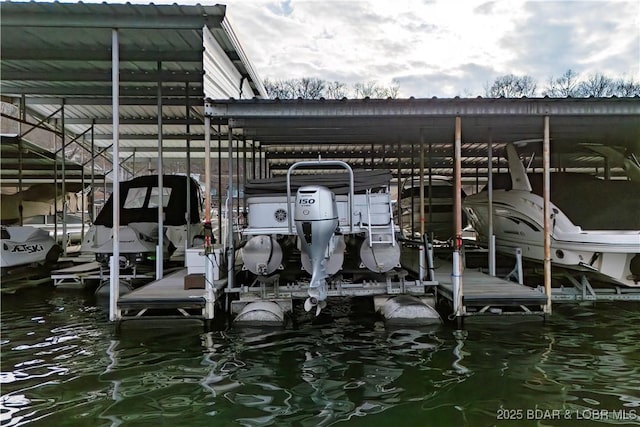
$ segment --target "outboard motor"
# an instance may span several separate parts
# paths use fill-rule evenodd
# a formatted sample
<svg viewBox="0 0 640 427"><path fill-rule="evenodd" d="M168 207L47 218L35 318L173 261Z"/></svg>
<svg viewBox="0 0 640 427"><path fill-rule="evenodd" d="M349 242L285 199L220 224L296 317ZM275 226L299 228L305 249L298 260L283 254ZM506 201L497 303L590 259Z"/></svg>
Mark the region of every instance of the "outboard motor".
<svg viewBox="0 0 640 427"><path fill-rule="evenodd" d="M303 186L298 189L296 199L294 218L297 233L300 239L301 248L310 259L312 268L312 275L308 291L309 297L304 303L305 310L310 311L316 305L316 316L320 313L321 309L326 306L327 291L326 276L327 278L326 263L329 256L329 243L339 224L338 212L334 193L324 186Z"/></svg>

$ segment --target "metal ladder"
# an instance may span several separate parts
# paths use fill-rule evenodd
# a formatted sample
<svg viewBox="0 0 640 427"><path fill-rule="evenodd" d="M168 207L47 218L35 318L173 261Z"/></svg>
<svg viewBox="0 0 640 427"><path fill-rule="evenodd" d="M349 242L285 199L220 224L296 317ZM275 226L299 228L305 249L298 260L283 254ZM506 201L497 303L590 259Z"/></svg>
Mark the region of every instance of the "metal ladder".
<svg viewBox="0 0 640 427"><path fill-rule="evenodd" d="M369 239L369 246L371 247L375 244L392 244L394 247L396 243L393 216L393 210L389 199L383 203L372 203L371 190L367 188L366 192L367 202L367 228ZM372 212L373 206L384 206L387 208L383 211L377 211L373 214L389 214L389 223L384 225L372 225ZM374 236L383 236L383 238L374 240Z"/></svg>

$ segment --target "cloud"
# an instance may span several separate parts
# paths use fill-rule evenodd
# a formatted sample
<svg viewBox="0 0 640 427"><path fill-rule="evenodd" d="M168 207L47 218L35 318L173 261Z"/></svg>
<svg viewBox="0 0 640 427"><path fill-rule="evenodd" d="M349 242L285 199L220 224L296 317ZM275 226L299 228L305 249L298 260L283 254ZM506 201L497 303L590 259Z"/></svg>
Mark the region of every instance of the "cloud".
<svg viewBox="0 0 640 427"><path fill-rule="evenodd" d="M564 1L554 2L530 2L526 4L527 17L519 24L519 30L502 39L499 43L506 49L512 51L520 50L519 54L506 63L508 68L520 74L529 74L540 78L560 75L569 68L582 73L629 74L637 74L640 70L640 21L640 2Z"/></svg>
<svg viewBox="0 0 640 427"><path fill-rule="evenodd" d="M612 77L640 77L640 2L606 1L468 1L394 2L364 1L307 1L227 0L227 13L250 59L261 76L276 79L311 77L341 81L350 84L375 80L381 84L399 84L401 97L417 97L483 95L485 84L504 74L528 75L537 80L540 88L551 76L558 77L570 68L581 73L600 72Z"/></svg>

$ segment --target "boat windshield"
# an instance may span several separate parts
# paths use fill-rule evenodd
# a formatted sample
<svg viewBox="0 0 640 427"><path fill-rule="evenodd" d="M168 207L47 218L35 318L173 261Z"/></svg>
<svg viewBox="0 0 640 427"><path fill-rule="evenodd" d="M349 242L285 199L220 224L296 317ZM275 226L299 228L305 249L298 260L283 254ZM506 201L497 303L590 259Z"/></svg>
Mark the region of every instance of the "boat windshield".
<svg viewBox="0 0 640 427"><path fill-rule="evenodd" d="M159 191L159 187L134 187L128 189L127 195L123 207L126 209L134 209L147 207L148 208L153 208L158 207ZM163 207L167 207L171 194L172 188L164 186L163 191L162 203Z"/></svg>
<svg viewBox="0 0 640 427"><path fill-rule="evenodd" d="M158 207L158 200L159 188L154 186L151 190L151 194L148 206L150 208ZM162 206L166 208L168 204L172 189L169 187L163 187Z"/></svg>

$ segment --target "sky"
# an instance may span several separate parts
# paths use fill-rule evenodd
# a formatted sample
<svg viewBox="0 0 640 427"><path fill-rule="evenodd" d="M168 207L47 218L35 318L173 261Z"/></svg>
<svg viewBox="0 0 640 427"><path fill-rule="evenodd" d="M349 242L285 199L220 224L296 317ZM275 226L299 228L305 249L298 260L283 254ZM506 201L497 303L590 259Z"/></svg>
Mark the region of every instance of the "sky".
<svg viewBox="0 0 640 427"><path fill-rule="evenodd" d="M154 3L207 4L227 4L227 18L258 75L261 79L284 80L307 77L352 84L374 82L383 87L397 86L399 98L462 97L482 96L495 79L505 75L530 76L536 81L539 95L551 78L558 78L571 68L581 79L599 73L611 78L640 82L640 0L579 1L575 0L495 0L284 0L155 0ZM133 3L149 4L151 0L129 0Z"/></svg>
<svg viewBox="0 0 640 427"><path fill-rule="evenodd" d="M640 1L531 1L509 0L486 1L466 0L392 0L380 1L296 0L280 1L258 0L220 0L227 8L227 15L238 38L260 77L278 80L312 77L349 84L374 81L383 86L399 86L399 97L464 97L484 95L485 90L497 77L509 74L533 76L540 91L551 78L559 77L570 68L584 78L597 72L613 78L640 81Z"/></svg>

